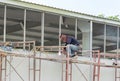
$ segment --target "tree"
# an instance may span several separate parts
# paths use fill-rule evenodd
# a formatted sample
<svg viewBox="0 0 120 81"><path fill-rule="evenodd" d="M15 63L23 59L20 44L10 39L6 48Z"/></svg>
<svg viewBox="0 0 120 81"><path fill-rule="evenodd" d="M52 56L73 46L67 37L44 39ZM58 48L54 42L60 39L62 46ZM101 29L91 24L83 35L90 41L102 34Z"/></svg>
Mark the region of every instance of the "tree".
<svg viewBox="0 0 120 81"><path fill-rule="evenodd" d="M99 14L98 17L111 19L112 20L120 21L119 15L111 16L105 17L104 14Z"/></svg>
<svg viewBox="0 0 120 81"><path fill-rule="evenodd" d="M116 20L119 21L120 19L119 20L119 15L114 15L116 16L108 16L108 19Z"/></svg>
<svg viewBox="0 0 120 81"><path fill-rule="evenodd" d="M98 17L104 18L105 17L104 14L99 14Z"/></svg>

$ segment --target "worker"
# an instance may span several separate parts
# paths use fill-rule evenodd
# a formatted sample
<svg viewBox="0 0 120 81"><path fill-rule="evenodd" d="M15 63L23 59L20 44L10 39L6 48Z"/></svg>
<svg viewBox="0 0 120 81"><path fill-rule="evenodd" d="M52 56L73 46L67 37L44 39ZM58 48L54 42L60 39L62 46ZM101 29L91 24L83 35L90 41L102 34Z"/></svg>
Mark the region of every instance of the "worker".
<svg viewBox="0 0 120 81"><path fill-rule="evenodd" d="M68 53L70 57L74 57L75 55L75 51L76 53L79 49L79 46L80 44L77 39L76 39L72 36L67 35L65 34L61 34L60 37L61 41L65 43L66 48L63 49L63 53L67 52Z"/></svg>

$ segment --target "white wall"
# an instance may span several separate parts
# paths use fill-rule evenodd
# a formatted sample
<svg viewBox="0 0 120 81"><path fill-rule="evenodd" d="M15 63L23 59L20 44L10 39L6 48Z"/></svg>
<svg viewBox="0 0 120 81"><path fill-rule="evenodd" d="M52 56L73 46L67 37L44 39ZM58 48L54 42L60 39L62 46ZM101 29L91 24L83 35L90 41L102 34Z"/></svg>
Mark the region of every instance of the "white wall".
<svg viewBox="0 0 120 81"><path fill-rule="evenodd" d="M63 81L61 80L62 74L62 64L58 62L55 62L42 60L41 71L42 69L41 74L41 81ZM15 68L16 70L21 76L24 80L24 81L28 81L28 73L29 75L28 70L28 58L13 57L12 63L11 63ZM109 68L101 67L100 76L100 81L115 81L114 78L115 80L114 76L115 78L115 69L113 68ZM7 81L18 81L22 81L11 67L11 76L10 73L10 66L7 62L7 75L6 77ZM72 72L73 73L72 77L72 81L86 81L82 74L79 71L73 63L73 67ZM81 64L77 64L82 72L86 77L88 81L89 81L89 77L90 79L89 74L90 70L89 65ZM101 59L101 62L107 64L112 65L112 60L106 59ZM80 61L81 60L89 61L89 57L79 57ZM33 81L33 78L32 80L33 76L33 72L31 69L31 81ZM38 81L39 77L37 73L36 76L36 81ZM49 56L56 57L55 55L49 55ZM43 55L43 57L47 57L48 55ZM32 63L32 59L31 62L31 66L33 65ZM64 65L64 70L65 68L65 63ZM2 81L4 81L4 79L3 77ZM37 62L37 66L39 65ZM65 76L66 75L62 76L65 77ZM9 61L9 56L8 59ZM4 74L3 76L4 78ZM11 77L11 80L10 79Z"/></svg>

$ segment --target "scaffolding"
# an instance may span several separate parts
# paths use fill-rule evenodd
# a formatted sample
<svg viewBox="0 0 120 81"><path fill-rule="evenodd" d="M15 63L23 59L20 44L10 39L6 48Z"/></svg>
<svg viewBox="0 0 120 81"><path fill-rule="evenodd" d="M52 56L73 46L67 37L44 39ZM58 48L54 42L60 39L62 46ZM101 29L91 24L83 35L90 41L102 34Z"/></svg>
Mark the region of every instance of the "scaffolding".
<svg viewBox="0 0 120 81"><path fill-rule="evenodd" d="M10 63L12 62L8 60L7 57L17 57L30 58L28 59L29 61L29 65L28 69L29 71L28 75L29 73L28 81L38 81L38 80L35 79L37 78L36 75L40 76L39 77L39 81L40 81L41 81L41 60L51 61L58 62L62 64L62 74L61 81L72 81L72 65L76 65L75 66L82 75L85 80L85 81L89 81L88 79L82 71L78 66L77 64L83 64L92 65L93 67L93 81L100 81L100 67L111 67L115 68L115 81L117 81L118 78L120 78L118 74L118 68L120 68L120 66L118 65L107 65L103 63L100 62L100 57L104 56L104 54L100 54L100 51L98 50L91 50L93 51L87 50L81 51L81 50L78 52L87 52L92 55L93 60L91 61L82 61L75 58L70 58L68 53L65 55L63 56L67 56L65 58L61 58L57 57L58 58L52 57L48 57L50 56L44 57L42 57L42 53L46 53L53 52L57 54L66 46L35 46L35 41L29 41L25 42L12 42L14 46L14 48L23 48L21 49L26 50L30 51L28 53L30 54L15 53L7 51L5 51L1 50L0 53L0 81L6 81L7 74L6 73L7 67L6 69L7 65L7 62L19 77L22 81L24 81L24 80L21 76L16 70L15 67ZM106 56L113 57L115 56L107 54L106 55ZM40 63L38 64L38 68L36 68L36 64L37 63ZM63 67L65 63L65 68L63 68ZM32 64L31 66L31 62L32 60ZM39 55L37 54L38 52L39 54ZM116 57L119 58L119 57L120 56ZM4 76L3 74L4 71ZM37 73L39 74L36 74Z"/></svg>

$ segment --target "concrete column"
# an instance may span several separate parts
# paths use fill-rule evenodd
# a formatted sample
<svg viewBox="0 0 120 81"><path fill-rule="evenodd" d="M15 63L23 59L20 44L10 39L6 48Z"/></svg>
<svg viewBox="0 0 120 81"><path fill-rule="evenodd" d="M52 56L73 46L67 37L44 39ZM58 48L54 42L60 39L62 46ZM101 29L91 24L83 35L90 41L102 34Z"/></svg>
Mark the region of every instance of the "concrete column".
<svg viewBox="0 0 120 81"><path fill-rule="evenodd" d="M78 27L82 32L82 49L85 50L90 50L86 52L85 53L89 53L90 55L90 59L92 62L92 52L88 52L91 51L92 51L92 29L93 25L92 21L88 22L89 21L79 21L78 23ZM89 81L93 81L93 77L92 79L93 75L92 77L93 71L92 64L90 64L90 71L89 76L90 74L89 79ZM84 54L84 52L82 53Z"/></svg>
<svg viewBox="0 0 120 81"><path fill-rule="evenodd" d="M90 50L90 32L83 32L82 35L83 33L82 38L82 49L85 50Z"/></svg>
<svg viewBox="0 0 120 81"><path fill-rule="evenodd" d="M82 49L85 50L90 50L91 49L90 45L91 47L90 42L90 22L86 21L78 21L78 27L82 32Z"/></svg>

